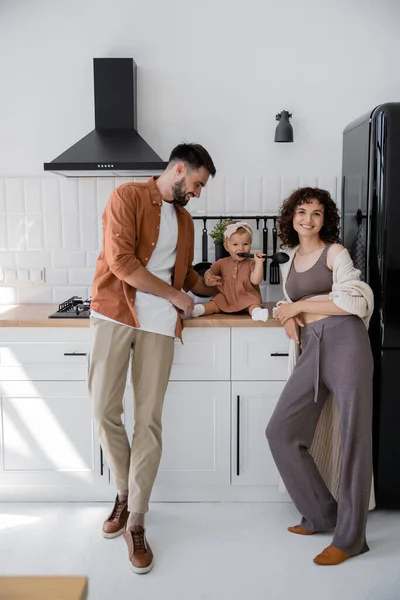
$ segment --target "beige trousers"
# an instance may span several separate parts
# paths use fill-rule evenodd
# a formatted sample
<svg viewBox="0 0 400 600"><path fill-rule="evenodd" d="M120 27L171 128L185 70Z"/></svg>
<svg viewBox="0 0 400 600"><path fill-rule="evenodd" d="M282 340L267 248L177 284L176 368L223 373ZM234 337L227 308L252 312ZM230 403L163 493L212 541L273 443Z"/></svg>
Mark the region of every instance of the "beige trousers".
<svg viewBox="0 0 400 600"><path fill-rule="evenodd" d="M128 508L130 512L144 513L148 511L148 503L161 459L162 445L162 409L174 355L174 338L167 336L143 331L101 319L91 318L92 346L88 385L92 404L92 412L101 446L118 490L129 490ZM123 412L123 400L131 351L132 349L132 377L135 421L132 445L130 445L121 416Z"/></svg>

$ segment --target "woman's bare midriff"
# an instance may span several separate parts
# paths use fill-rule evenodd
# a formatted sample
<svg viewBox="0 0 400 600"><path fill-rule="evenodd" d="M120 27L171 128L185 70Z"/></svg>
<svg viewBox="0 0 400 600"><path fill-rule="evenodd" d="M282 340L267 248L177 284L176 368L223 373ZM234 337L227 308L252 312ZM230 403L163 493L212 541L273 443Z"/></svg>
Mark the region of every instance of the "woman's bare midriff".
<svg viewBox="0 0 400 600"><path fill-rule="evenodd" d="M302 319L305 324L309 324L327 317L327 315L323 315L316 313L301 313L301 315L300 315ZM312 301L324 301L329 300L329 296L327 295L318 295L320 296L310 297L312 298L307 298L307 300Z"/></svg>

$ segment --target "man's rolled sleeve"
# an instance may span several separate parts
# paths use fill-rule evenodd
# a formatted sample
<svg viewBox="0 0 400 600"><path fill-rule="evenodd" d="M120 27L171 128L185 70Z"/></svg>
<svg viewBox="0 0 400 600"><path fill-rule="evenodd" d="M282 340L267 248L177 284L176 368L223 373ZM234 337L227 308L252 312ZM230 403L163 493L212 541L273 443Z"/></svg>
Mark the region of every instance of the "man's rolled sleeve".
<svg viewBox="0 0 400 600"><path fill-rule="evenodd" d="M104 231L104 251L106 261L114 275L122 280L131 274L142 265L142 264L135 254L134 243L136 239L136 225L135 214L132 208L127 205L119 194L118 188L112 194L108 203L103 217Z"/></svg>
<svg viewBox="0 0 400 600"><path fill-rule="evenodd" d="M191 264L188 268L184 282L183 287L184 291L187 292L193 289L198 281L199 281L199 276L198 274L194 269L192 265Z"/></svg>

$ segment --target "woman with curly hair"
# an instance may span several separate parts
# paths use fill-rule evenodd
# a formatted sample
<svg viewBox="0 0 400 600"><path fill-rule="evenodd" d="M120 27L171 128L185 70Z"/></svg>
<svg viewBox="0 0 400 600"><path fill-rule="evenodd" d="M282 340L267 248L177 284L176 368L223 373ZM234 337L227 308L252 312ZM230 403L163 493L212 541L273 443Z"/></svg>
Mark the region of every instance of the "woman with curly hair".
<svg viewBox="0 0 400 600"><path fill-rule="evenodd" d="M338 564L350 557L368 551L365 533L372 478L372 383L373 363L367 328L373 308L373 295L368 285L360 280L360 271L355 269L348 252L339 242L339 216L336 206L328 191L307 187L298 189L283 203L279 223L282 245L291 257L282 269L285 301L279 302L276 309L276 317L285 328L287 336L291 339L290 364L292 371L268 425L266 433L273 456L289 494L302 516L301 524L288 528L291 533L306 535L335 529L332 544L313 560L320 565ZM333 478L329 479L329 467L336 464ZM335 424L334 410L338 416Z"/></svg>

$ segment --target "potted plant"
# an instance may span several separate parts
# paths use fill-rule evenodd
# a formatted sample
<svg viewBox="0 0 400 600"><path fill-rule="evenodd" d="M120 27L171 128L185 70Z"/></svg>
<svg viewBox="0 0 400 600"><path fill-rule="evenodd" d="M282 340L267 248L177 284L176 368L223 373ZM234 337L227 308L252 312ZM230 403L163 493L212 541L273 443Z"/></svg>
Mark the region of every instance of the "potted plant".
<svg viewBox="0 0 400 600"><path fill-rule="evenodd" d="M210 234L214 242L215 246L215 261L225 257L229 257L229 253L225 250L224 245L224 235L226 227L231 221L229 218L224 220L220 220L214 227Z"/></svg>

